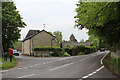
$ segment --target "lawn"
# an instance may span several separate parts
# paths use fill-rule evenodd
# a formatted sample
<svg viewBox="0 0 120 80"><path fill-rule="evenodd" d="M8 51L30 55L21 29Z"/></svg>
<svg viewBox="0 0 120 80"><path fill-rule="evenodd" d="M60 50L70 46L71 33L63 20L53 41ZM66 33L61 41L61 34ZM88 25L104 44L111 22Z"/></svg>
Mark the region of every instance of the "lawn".
<svg viewBox="0 0 120 80"><path fill-rule="evenodd" d="M0 70L3 70L11 68L16 66L17 64L17 62L15 58L13 56L12 61L13 62L10 62L10 58L8 57L6 62L3 57L1 60L0 58Z"/></svg>

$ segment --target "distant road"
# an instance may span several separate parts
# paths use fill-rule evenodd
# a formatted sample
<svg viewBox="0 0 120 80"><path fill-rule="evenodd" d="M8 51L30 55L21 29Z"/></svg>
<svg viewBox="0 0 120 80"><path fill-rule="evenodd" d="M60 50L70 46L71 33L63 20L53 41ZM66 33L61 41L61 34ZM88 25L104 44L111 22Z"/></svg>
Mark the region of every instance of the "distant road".
<svg viewBox="0 0 120 80"><path fill-rule="evenodd" d="M86 78L116 78L110 71L103 66L101 61L103 57L108 53L106 52L96 52L91 54L78 56L64 57L47 57L43 58L35 57L31 57L20 55L21 56L16 56L16 58L19 62L19 65L15 68L7 70L4 70L2 73L2 77L5 78L79 78L77 79Z"/></svg>

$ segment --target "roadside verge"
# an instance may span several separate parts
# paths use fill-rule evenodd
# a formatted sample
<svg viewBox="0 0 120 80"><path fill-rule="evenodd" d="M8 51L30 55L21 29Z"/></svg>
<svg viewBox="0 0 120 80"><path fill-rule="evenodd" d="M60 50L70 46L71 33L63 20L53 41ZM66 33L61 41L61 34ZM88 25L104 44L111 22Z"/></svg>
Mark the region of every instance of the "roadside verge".
<svg viewBox="0 0 120 80"><path fill-rule="evenodd" d="M2 65L0 69L0 71L1 71L13 68L17 66L18 65L18 61L13 57L12 63L11 61L10 63L10 58L8 57L6 62L3 57L2 60Z"/></svg>
<svg viewBox="0 0 120 80"><path fill-rule="evenodd" d="M120 62L116 63L116 60L112 58L111 57L109 52L103 59L102 62L105 67L111 72L114 74L112 75L118 76L116 77L120 78L120 63L118 63Z"/></svg>

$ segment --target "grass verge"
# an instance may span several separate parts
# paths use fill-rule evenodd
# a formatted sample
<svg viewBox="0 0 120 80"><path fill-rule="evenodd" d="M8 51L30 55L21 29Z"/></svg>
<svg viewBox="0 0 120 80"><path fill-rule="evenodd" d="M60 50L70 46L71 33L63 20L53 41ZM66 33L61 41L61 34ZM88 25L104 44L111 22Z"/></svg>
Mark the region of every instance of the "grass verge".
<svg viewBox="0 0 120 80"><path fill-rule="evenodd" d="M13 56L12 61L13 62L10 62L10 58L8 57L6 62L3 57L2 59L2 63L1 61L0 68L1 66L0 70L5 70L16 66L17 64L17 62L15 58Z"/></svg>
<svg viewBox="0 0 120 80"><path fill-rule="evenodd" d="M110 68L110 72L111 71L116 75L119 77L120 77L120 58L118 59L111 57L111 56L110 52L105 58L103 61L105 65L109 70Z"/></svg>

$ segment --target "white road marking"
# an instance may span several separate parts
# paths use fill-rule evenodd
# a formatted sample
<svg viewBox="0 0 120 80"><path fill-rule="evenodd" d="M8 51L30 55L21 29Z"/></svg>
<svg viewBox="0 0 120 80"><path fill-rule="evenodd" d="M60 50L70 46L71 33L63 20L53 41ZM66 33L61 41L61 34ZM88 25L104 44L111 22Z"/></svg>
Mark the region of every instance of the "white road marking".
<svg viewBox="0 0 120 80"><path fill-rule="evenodd" d="M88 58L84 58L79 61L82 61L88 59L89 57Z"/></svg>
<svg viewBox="0 0 120 80"><path fill-rule="evenodd" d="M107 55L107 54L101 59L101 63L103 66L102 66L95 71L81 78L88 78L88 77L93 75L99 71L104 68L103 62L103 60ZM100 55L99 53L98 55Z"/></svg>
<svg viewBox="0 0 120 80"><path fill-rule="evenodd" d="M100 67L100 68L93 72L81 78L88 78L88 77L93 75L105 67L103 66Z"/></svg>
<svg viewBox="0 0 120 80"><path fill-rule="evenodd" d="M38 66L38 64L34 64L34 66Z"/></svg>
<svg viewBox="0 0 120 80"><path fill-rule="evenodd" d="M108 55L106 54L101 60L101 64L103 65L103 59Z"/></svg>
<svg viewBox="0 0 120 80"><path fill-rule="evenodd" d="M23 69L27 69L29 67L23 67Z"/></svg>
<svg viewBox="0 0 120 80"><path fill-rule="evenodd" d="M72 64L74 63L70 63L63 65L55 68L48 70L51 71L64 67Z"/></svg>
<svg viewBox="0 0 120 80"><path fill-rule="evenodd" d="M48 63L50 62L45 62Z"/></svg>
<svg viewBox="0 0 120 80"><path fill-rule="evenodd" d="M23 69L21 68L16 68L19 69Z"/></svg>
<svg viewBox="0 0 120 80"><path fill-rule="evenodd" d="M22 78L29 77L34 75L36 74L29 74L31 75L27 75L19 77L17 78Z"/></svg>
<svg viewBox="0 0 120 80"><path fill-rule="evenodd" d="M42 63L45 64L47 63Z"/></svg>
<svg viewBox="0 0 120 80"><path fill-rule="evenodd" d="M30 66L28 67L32 67L34 66Z"/></svg>

